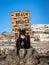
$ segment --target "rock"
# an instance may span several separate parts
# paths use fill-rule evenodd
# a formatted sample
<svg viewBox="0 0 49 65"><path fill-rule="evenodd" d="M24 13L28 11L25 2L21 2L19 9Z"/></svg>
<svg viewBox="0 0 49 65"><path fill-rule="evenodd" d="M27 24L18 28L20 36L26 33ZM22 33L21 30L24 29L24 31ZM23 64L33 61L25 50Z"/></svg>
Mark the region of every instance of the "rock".
<svg viewBox="0 0 49 65"><path fill-rule="evenodd" d="M32 55L33 55L33 48L29 48L31 49L27 49L27 53L24 59L26 60L28 58Z"/></svg>
<svg viewBox="0 0 49 65"><path fill-rule="evenodd" d="M1 62L0 60L0 65L48 65L47 59L41 58L43 59L40 58L39 60L39 56L37 52L34 48L29 48L31 49L21 49L20 48L19 53L18 57L15 53L15 52L12 51L12 53L8 54L5 60L2 60L6 62ZM40 63L37 62L41 61L40 62Z"/></svg>
<svg viewBox="0 0 49 65"><path fill-rule="evenodd" d="M20 58L24 58L26 54L26 49L20 49L19 52L19 56Z"/></svg>
<svg viewBox="0 0 49 65"><path fill-rule="evenodd" d="M23 60L20 60L20 63L19 61L20 65L25 65L25 64Z"/></svg>
<svg viewBox="0 0 49 65"><path fill-rule="evenodd" d="M39 62L41 63L37 65L48 65L48 63L44 62Z"/></svg>
<svg viewBox="0 0 49 65"><path fill-rule="evenodd" d="M17 55L15 60L16 64L17 65L18 65L20 60L19 61L19 57Z"/></svg>
<svg viewBox="0 0 49 65"><path fill-rule="evenodd" d="M3 62L1 62L0 65L5 65L5 63Z"/></svg>
<svg viewBox="0 0 49 65"><path fill-rule="evenodd" d="M12 62L12 59L10 55L7 55L6 61L8 62Z"/></svg>
<svg viewBox="0 0 49 65"><path fill-rule="evenodd" d="M45 58L40 58L40 62L39 65L48 65L47 59Z"/></svg>
<svg viewBox="0 0 49 65"><path fill-rule="evenodd" d="M38 64L38 60L36 58L30 57L26 60L26 65L37 65Z"/></svg>

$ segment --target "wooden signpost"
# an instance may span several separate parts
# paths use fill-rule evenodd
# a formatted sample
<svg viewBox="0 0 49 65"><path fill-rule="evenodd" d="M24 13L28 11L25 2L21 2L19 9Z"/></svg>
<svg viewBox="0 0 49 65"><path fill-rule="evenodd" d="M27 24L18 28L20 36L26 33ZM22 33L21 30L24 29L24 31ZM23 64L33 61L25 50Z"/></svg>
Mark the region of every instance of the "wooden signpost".
<svg viewBox="0 0 49 65"><path fill-rule="evenodd" d="M29 36L31 28L30 25L30 12L28 11L23 11L21 12L11 12L12 24L12 31L15 35L15 38L17 41L18 37L18 33L19 29L25 29L26 30L26 34L28 34Z"/></svg>

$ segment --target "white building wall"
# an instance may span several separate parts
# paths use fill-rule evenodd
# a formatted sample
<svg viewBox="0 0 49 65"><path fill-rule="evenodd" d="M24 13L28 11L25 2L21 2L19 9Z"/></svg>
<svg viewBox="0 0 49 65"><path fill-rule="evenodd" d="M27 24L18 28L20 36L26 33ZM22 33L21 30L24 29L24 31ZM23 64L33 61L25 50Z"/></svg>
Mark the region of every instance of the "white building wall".
<svg viewBox="0 0 49 65"><path fill-rule="evenodd" d="M32 46L38 50L38 52L46 53L49 49L49 33L44 33L42 33L46 31L47 32L49 29L49 24L34 24L30 27L32 27L32 36L30 37L32 37L30 41L31 41L31 46ZM39 41L37 40L35 41L36 38L41 39ZM33 31L35 32L37 33L33 33ZM40 33L39 34L39 32L40 32Z"/></svg>

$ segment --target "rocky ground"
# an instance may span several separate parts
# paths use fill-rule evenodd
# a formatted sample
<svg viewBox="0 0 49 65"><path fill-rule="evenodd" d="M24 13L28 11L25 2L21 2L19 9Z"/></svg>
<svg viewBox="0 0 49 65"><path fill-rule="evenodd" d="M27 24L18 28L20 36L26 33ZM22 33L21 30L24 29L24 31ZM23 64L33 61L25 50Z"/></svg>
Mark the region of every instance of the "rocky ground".
<svg viewBox="0 0 49 65"><path fill-rule="evenodd" d="M47 59L45 58L40 58L40 57L36 50L32 48L28 49L24 50L26 49L20 49L19 51L19 55L17 56L15 51L11 51L10 54L7 55L5 59L0 59L0 65L49 65Z"/></svg>

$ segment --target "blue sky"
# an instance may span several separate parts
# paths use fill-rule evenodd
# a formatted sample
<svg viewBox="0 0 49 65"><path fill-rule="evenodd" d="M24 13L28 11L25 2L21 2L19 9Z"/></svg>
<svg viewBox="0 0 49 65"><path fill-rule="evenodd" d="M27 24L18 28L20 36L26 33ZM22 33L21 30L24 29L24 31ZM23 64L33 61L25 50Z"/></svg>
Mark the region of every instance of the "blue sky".
<svg viewBox="0 0 49 65"><path fill-rule="evenodd" d="M31 25L34 24L49 24L49 0L0 0L0 33L4 31L9 32L13 31L12 30L11 21L11 13L10 15L11 12L20 11L29 10L30 11Z"/></svg>

